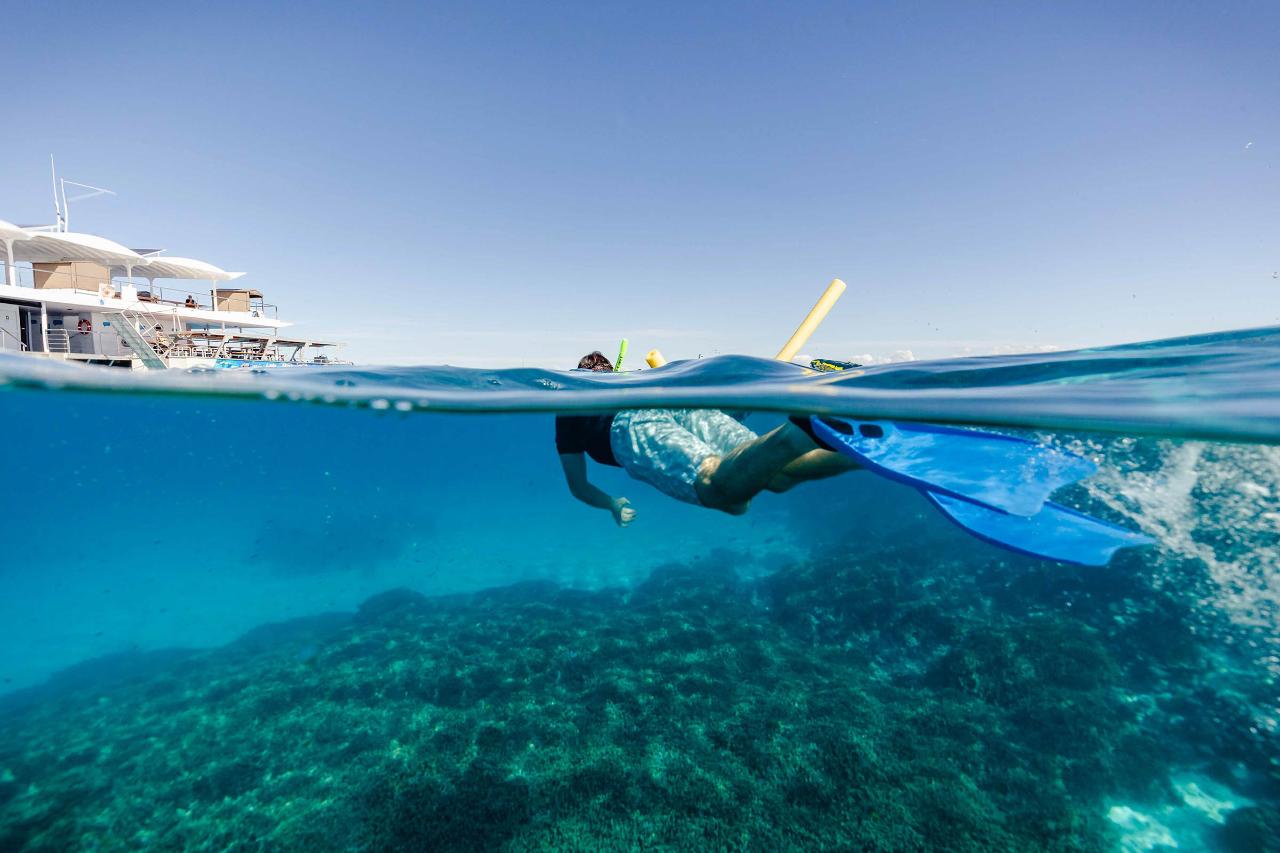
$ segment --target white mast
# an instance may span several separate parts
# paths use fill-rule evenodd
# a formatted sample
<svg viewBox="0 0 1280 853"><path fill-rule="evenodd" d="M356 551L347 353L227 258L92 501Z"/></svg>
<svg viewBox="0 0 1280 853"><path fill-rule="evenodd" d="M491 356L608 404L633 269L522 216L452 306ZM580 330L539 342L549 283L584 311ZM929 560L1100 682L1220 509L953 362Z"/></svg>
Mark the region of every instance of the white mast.
<svg viewBox="0 0 1280 853"><path fill-rule="evenodd" d="M65 226L62 208L59 198L59 187L54 160L54 156L50 154L51 170L51 175L53 194L55 204L56 222L55 230L59 232L64 232L67 230Z"/></svg>

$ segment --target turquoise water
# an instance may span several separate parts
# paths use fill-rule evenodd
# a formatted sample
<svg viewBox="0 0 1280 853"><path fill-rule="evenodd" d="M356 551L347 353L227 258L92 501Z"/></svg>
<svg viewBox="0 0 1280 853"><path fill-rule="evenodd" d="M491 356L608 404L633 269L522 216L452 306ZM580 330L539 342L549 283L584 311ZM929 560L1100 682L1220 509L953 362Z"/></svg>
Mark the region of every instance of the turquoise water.
<svg viewBox="0 0 1280 853"><path fill-rule="evenodd" d="M8 434L0 603L0 849L785 849L1275 849L1280 815L1280 329L1265 329L1079 352L884 365L833 375L746 357L717 358L626 374L429 368L134 374L0 358L0 421ZM704 405L751 412L746 423L761 433L796 411L988 426L1035 437L1097 460L1100 472L1054 499L1156 538L1156 546L1122 551L1106 569L1065 566L1001 552L953 528L914 491L863 471L758 499L741 519L677 503L617 470L590 465L592 482L630 499L640 515L627 530L568 495L554 450L551 412Z"/></svg>

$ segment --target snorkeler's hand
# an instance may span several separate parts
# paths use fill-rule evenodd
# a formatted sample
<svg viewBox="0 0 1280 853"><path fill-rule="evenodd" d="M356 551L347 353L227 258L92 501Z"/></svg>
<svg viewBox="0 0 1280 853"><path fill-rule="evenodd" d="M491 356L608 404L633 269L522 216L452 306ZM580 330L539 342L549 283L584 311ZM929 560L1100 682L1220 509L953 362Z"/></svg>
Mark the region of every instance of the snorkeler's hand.
<svg viewBox="0 0 1280 853"><path fill-rule="evenodd" d="M636 511L630 507L630 503L628 499L624 497L620 497L613 500L610 509L615 521L619 527L625 527L633 521L636 515Z"/></svg>

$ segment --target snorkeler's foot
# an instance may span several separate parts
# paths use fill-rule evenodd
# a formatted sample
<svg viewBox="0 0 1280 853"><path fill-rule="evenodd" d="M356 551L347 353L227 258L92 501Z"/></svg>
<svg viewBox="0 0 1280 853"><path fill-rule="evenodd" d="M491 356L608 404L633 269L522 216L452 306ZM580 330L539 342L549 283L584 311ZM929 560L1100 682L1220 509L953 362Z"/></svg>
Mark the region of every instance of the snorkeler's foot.
<svg viewBox="0 0 1280 853"><path fill-rule="evenodd" d="M825 442L818 436L813 427L811 416L805 415L791 415L788 419L790 423L802 431L819 449L831 451L837 450Z"/></svg>

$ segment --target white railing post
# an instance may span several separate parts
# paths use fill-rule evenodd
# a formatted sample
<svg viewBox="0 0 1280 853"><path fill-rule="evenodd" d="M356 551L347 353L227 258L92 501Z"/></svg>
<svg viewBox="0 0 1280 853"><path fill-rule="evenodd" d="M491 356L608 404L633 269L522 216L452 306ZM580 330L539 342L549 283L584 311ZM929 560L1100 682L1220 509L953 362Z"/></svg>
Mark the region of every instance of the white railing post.
<svg viewBox="0 0 1280 853"><path fill-rule="evenodd" d="M16 272L14 268L13 249L13 239L5 239L6 259L6 283L10 286L16 286Z"/></svg>

